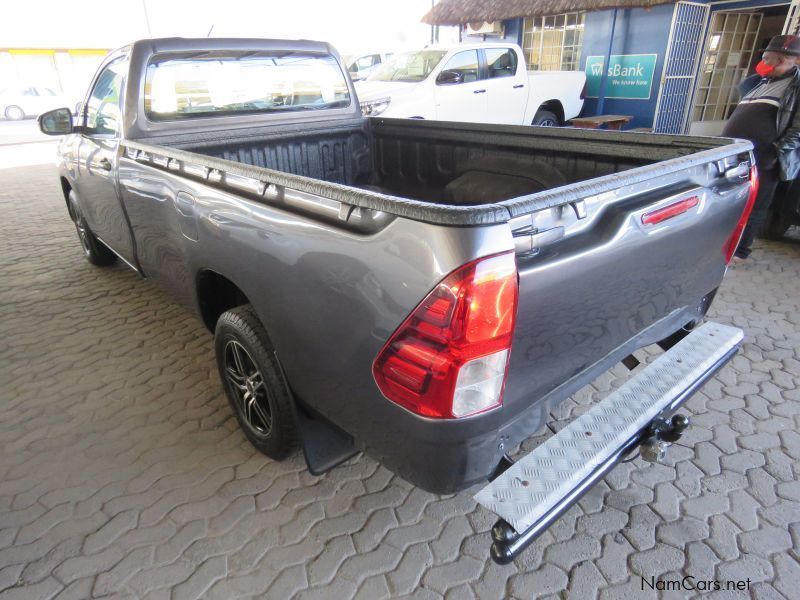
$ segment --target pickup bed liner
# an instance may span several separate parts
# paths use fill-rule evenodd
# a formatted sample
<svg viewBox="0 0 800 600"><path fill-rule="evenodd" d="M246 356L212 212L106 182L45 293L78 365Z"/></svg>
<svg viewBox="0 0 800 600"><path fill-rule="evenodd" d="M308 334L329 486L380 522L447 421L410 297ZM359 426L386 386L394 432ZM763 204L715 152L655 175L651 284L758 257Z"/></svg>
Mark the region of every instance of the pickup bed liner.
<svg viewBox="0 0 800 600"><path fill-rule="evenodd" d="M578 200L730 157L732 152L747 153L751 147L749 142L718 138L544 128L524 128L508 126L466 124L389 119L347 120L316 130L294 126L262 130L152 137L146 141L124 140L124 146L150 156L159 156L335 200L345 205L361 207L433 224L472 226L503 223L515 217ZM461 166L481 158L548 163L567 179L567 185L514 198L467 205L446 204L445 186L462 173Z"/></svg>

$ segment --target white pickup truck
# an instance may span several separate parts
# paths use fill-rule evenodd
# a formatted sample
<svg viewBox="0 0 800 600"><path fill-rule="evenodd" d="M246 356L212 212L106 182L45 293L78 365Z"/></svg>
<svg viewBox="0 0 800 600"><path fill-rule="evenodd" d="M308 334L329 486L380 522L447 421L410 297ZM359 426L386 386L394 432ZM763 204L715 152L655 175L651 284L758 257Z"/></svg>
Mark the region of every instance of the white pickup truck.
<svg viewBox="0 0 800 600"><path fill-rule="evenodd" d="M522 50L513 43L475 43L442 48L438 47L398 54L377 69L365 80L355 83L363 114L369 116L427 119L450 121L525 125L558 126L581 113L585 91L585 73L577 71L528 71Z"/></svg>

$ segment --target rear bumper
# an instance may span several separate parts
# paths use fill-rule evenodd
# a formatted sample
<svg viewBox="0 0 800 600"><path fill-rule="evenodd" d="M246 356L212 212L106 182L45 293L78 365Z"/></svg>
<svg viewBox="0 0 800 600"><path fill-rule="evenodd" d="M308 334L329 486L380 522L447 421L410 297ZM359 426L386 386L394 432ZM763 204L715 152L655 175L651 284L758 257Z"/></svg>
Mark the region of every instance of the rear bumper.
<svg viewBox="0 0 800 600"><path fill-rule="evenodd" d="M618 463L623 456L640 444L651 423L656 419L671 414L733 357L742 342L743 332L736 328L709 322L698 328L630 379L620 388L509 468L476 494L475 498L480 504L499 515L502 519L493 529L492 558L499 563L509 563L551 524Z"/></svg>
<svg viewBox="0 0 800 600"><path fill-rule="evenodd" d="M713 291L694 306L676 311L629 340L615 351L555 389L544 397L531 398L523 411L509 416L507 407L465 419L445 420L429 419L415 415L392 403L385 401L387 414L375 420L368 436L360 436L361 445L367 452L410 483L427 491L439 494L452 494L476 484L483 484L495 471L504 454L544 426L553 408L636 350L670 337L688 323L701 321L713 296Z"/></svg>

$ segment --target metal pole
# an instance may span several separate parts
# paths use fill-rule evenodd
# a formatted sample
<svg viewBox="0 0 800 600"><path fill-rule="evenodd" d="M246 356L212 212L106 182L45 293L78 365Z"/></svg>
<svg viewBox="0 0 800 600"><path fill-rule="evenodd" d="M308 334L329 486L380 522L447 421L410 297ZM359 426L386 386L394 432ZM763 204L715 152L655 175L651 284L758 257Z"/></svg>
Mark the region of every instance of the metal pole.
<svg viewBox="0 0 800 600"><path fill-rule="evenodd" d="M146 23L148 33L148 37L152 38L152 33L150 24L149 17L146 5L146 1L142 0L142 6Z"/></svg>
<svg viewBox="0 0 800 600"><path fill-rule="evenodd" d="M432 23L431 27L430 38L430 45L434 44L435 38L435 27ZM435 0L431 0L431 10L433 10L435 2Z"/></svg>
<svg viewBox="0 0 800 600"><path fill-rule="evenodd" d="M607 52L603 64L603 70L598 95L597 111L598 115L602 115L604 110L604 105L608 72L610 65L610 59L613 47L613 43L618 9L614 8Z"/></svg>

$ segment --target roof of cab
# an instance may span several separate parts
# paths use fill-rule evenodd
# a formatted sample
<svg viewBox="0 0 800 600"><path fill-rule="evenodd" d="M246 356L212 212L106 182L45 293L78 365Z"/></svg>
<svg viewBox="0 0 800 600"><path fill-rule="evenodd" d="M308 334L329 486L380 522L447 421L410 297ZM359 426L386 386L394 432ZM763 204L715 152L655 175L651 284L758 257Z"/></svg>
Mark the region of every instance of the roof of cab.
<svg viewBox="0 0 800 600"><path fill-rule="evenodd" d="M478 42L444 45L434 44L426 46L423 50L436 50L440 51L463 50L486 48L519 48L519 45L511 42L501 42L486 41L482 42Z"/></svg>

